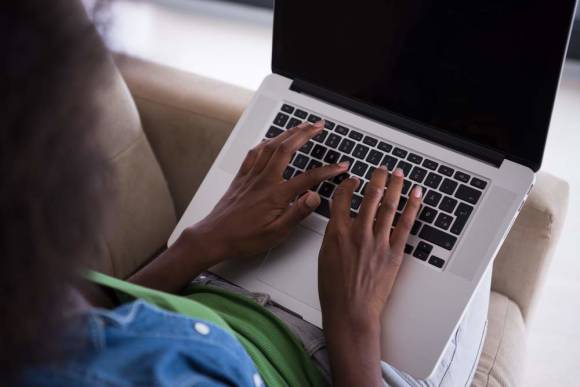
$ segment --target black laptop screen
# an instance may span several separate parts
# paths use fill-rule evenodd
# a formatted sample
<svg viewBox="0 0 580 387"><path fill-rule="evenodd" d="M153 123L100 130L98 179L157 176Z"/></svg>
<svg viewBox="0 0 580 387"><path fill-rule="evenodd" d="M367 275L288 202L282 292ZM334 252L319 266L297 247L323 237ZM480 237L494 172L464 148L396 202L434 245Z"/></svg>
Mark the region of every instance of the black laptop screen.
<svg viewBox="0 0 580 387"><path fill-rule="evenodd" d="M363 1L312 0L276 0L273 61L273 71L292 78L300 79L358 101L447 132L500 152L535 168L540 165L574 6L573 0L492 0L475 2L463 0L432 1L424 0L385 0Z"/></svg>

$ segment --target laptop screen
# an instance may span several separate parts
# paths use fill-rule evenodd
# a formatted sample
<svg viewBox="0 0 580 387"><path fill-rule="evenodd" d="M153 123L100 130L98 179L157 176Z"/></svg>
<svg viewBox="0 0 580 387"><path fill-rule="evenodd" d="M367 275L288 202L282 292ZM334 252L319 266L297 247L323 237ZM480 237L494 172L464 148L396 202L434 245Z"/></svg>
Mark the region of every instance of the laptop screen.
<svg viewBox="0 0 580 387"><path fill-rule="evenodd" d="M541 162L560 72L575 5L573 0L492 0L481 2L458 0L433 1L425 0L373 0L365 1L319 0L275 0L273 71L291 78L297 78L383 110L447 132L500 152L517 161L538 168Z"/></svg>

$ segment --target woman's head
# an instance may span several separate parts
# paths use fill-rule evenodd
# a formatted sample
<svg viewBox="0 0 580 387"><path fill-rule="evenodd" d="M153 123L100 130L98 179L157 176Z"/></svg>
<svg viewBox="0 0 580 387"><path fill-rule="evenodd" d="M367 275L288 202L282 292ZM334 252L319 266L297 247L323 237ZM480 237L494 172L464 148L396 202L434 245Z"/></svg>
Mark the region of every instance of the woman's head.
<svg viewBox="0 0 580 387"><path fill-rule="evenodd" d="M98 257L98 240L105 223L108 167L95 138L94 127L98 119L93 110L93 94L99 84L101 64L107 59L107 54L94 28L88 20L80 3L68 0L36 1L20 1L4 2L0 16L0 30L2 34L2 70L0 148L0 295L0 368L4 375L53 351L50 339L56 337L55 333L67 299L67 293L82 266Z"/></svg>

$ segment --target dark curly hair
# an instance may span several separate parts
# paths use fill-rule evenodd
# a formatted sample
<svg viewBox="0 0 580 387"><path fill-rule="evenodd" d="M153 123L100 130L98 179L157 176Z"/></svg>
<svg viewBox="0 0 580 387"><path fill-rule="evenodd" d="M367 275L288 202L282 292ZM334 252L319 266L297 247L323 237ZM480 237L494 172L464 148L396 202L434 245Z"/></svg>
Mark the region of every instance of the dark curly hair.
<svg viewBox="0 0 580 387"><path fill-rule="evenodd" d="M107 221L107 200L109 188L109 167L97 143L94 129L97 121L92 97L101 80L100 68L103 61L108 59L106 51L80 3L73 0L54 0L48 1L19 0L2 2L0 14L0 33L2 37L0 128L0 287L0 380L8 380L25 367L59 354L55 343L60 327L59 320L66 309L71 287L78 281L80 269L95 261L100 253L98 239Z"/></svg>

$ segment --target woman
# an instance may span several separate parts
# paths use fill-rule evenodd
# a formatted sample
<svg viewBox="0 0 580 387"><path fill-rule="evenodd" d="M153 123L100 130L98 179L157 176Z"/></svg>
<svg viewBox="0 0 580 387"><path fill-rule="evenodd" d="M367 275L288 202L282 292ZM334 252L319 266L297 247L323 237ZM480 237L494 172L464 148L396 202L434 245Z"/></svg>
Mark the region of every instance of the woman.
<svg viewBox="0 0 580 387"><path fill-rule="evenodd" d="M95 140L95 128L98 123L93 103L109 61L105 51L78 3L59 0L50 3L23 1L3 6L0 23L4 31L4 75L7 87L3 88L1 159L3 182L1 191L3 268L0 273L2 328L0 335L1 376L7 385L263 385L323 385L331 381L337 386L398 384L405 385L420 383L380 362L379 317L393 285L403 257L403 249L421 202L421 189L414 189L396 228L390 233L404 178L398 169L390 177L385 168L377 168L367 188L359 216L350 218L350 199L359 182L354 178L343 181L333 198L332 212L319 257L319 289L325 333L281 309L272 302L238 288L215 277L199 274L225 259L244 259L281 243L291 230L320 204L320 197L307 189L346 170L349 165L337 164L315 169L285 182L281 174L293 153L323 129L323 122L298 126L250 150L229 190L205 219L187 229L173 246L124 282L94 273L88 276L99 288L88 287L84 268L99 268L100 234L114 218L114 202L110 200L110 171ZM444 369L430 383L442 382L456 349L444 358ZM314 340L322 344L306 353L305 348Z"/></svg>

